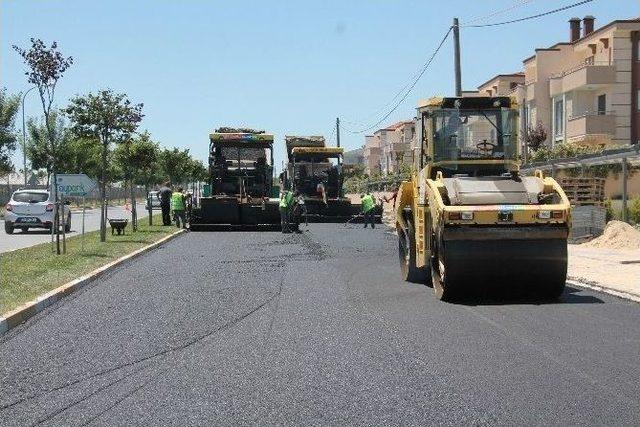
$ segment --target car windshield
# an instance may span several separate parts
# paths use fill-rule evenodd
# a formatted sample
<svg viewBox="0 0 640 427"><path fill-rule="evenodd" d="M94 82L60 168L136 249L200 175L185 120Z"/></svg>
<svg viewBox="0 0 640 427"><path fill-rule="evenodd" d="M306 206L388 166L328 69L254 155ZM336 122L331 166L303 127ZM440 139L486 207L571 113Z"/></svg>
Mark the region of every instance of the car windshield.
<svg viewBox="0 0 640 427"><path fill-rule="evenodd" d="M17 192L13 194L13 199L15 202L34 203L46 202L49 197L48 193L36 192Z"/></svg>
<svg viewBox="0 0 640 427"><path fill-rule="evenodd" d="M517 155L516 112L509 109L472 110L444 109L434 112L434 161L444 161L476 159L515 159Z"/></svg>

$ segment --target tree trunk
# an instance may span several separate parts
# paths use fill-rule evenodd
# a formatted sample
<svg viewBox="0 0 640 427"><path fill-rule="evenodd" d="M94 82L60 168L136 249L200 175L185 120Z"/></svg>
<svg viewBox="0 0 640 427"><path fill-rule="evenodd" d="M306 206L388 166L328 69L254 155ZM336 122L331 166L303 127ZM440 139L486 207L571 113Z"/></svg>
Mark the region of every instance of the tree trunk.
<svg viewBox="0 0 640 427"><path fill-rule="evenodd" d="M149 191L150 187L148 183L146 184L145 185L145 193L147 201L148 213L148 218L149 226L153 226L153 220L152 218L153 214L152 205L152 201L150 197L149 196Z"/></svg>
<svg viewBox="0 0 640 427"><path fill-rule="evenodd" d="M136 203L134 191L134 186L133 181L130 181L130 195L131 209L132 227L132 231L137 231L137 216Z"/></svg>
<svg viewBox="0 0 640 427"><path fill-rule="evenodd" d="M106 201L106 178L107 158L107 154L108 142L103 140L102 162L100 195L101 199L101 212L100 235L100 242L106 242L106 224L107 220Z"/></svg>

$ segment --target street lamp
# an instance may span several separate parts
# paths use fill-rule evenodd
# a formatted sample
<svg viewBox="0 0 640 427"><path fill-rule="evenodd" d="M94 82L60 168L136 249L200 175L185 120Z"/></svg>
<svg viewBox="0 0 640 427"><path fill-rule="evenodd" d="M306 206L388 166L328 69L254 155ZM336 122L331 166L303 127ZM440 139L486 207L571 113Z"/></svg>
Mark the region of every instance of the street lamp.
<svg viewBox="0 0 640 427"><path fill-rule="evenodd" d="M26 141L25 118L25 99L27 94L32 90L37 88L37 86L33 86L24 93L22 97L22 122L23 144L23 166L24 182L25 188L28 184L27 173L26 145Z"/></svg>

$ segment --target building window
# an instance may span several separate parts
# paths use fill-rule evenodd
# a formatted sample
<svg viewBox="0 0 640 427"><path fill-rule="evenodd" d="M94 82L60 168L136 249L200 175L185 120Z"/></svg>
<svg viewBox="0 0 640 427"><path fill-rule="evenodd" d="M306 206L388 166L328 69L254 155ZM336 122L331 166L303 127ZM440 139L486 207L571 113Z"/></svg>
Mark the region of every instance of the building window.
<svg viewBox="0 0 640 427"><path fill-rule="evenodd" d="M554 116L554 122L555 136L563 136L563 126L564 122L563 119L563 115L564 109L563 102L561 99L555 101Z"/></svg>
<svg viewBox="0 0 640 427"><path fill-rule="evenodd" d="M605 115L606 113L606 94L602 94L597 97L597 114L600 115Z"/></svg>

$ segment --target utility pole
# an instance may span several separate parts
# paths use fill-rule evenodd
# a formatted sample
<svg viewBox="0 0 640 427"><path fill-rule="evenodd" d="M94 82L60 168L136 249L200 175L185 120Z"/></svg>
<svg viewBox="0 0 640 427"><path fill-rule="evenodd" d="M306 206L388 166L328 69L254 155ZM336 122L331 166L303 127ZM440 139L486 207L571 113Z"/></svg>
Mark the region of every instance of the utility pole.
<svg viewBox="0 0 640 427"><path fill-rule="evenodd" d="M457 98L462 96L461 72L460 57L460 44L459 25L458 18L454 18L453 21L454 50L455 77L455 90Z"/></svg>
<svg viewBox="0 0 640 427"><path fill-rule="evenodd" d="M339 118L336 118L336 133L337 143L337 147L340 147L340 122Z"/></svg>

